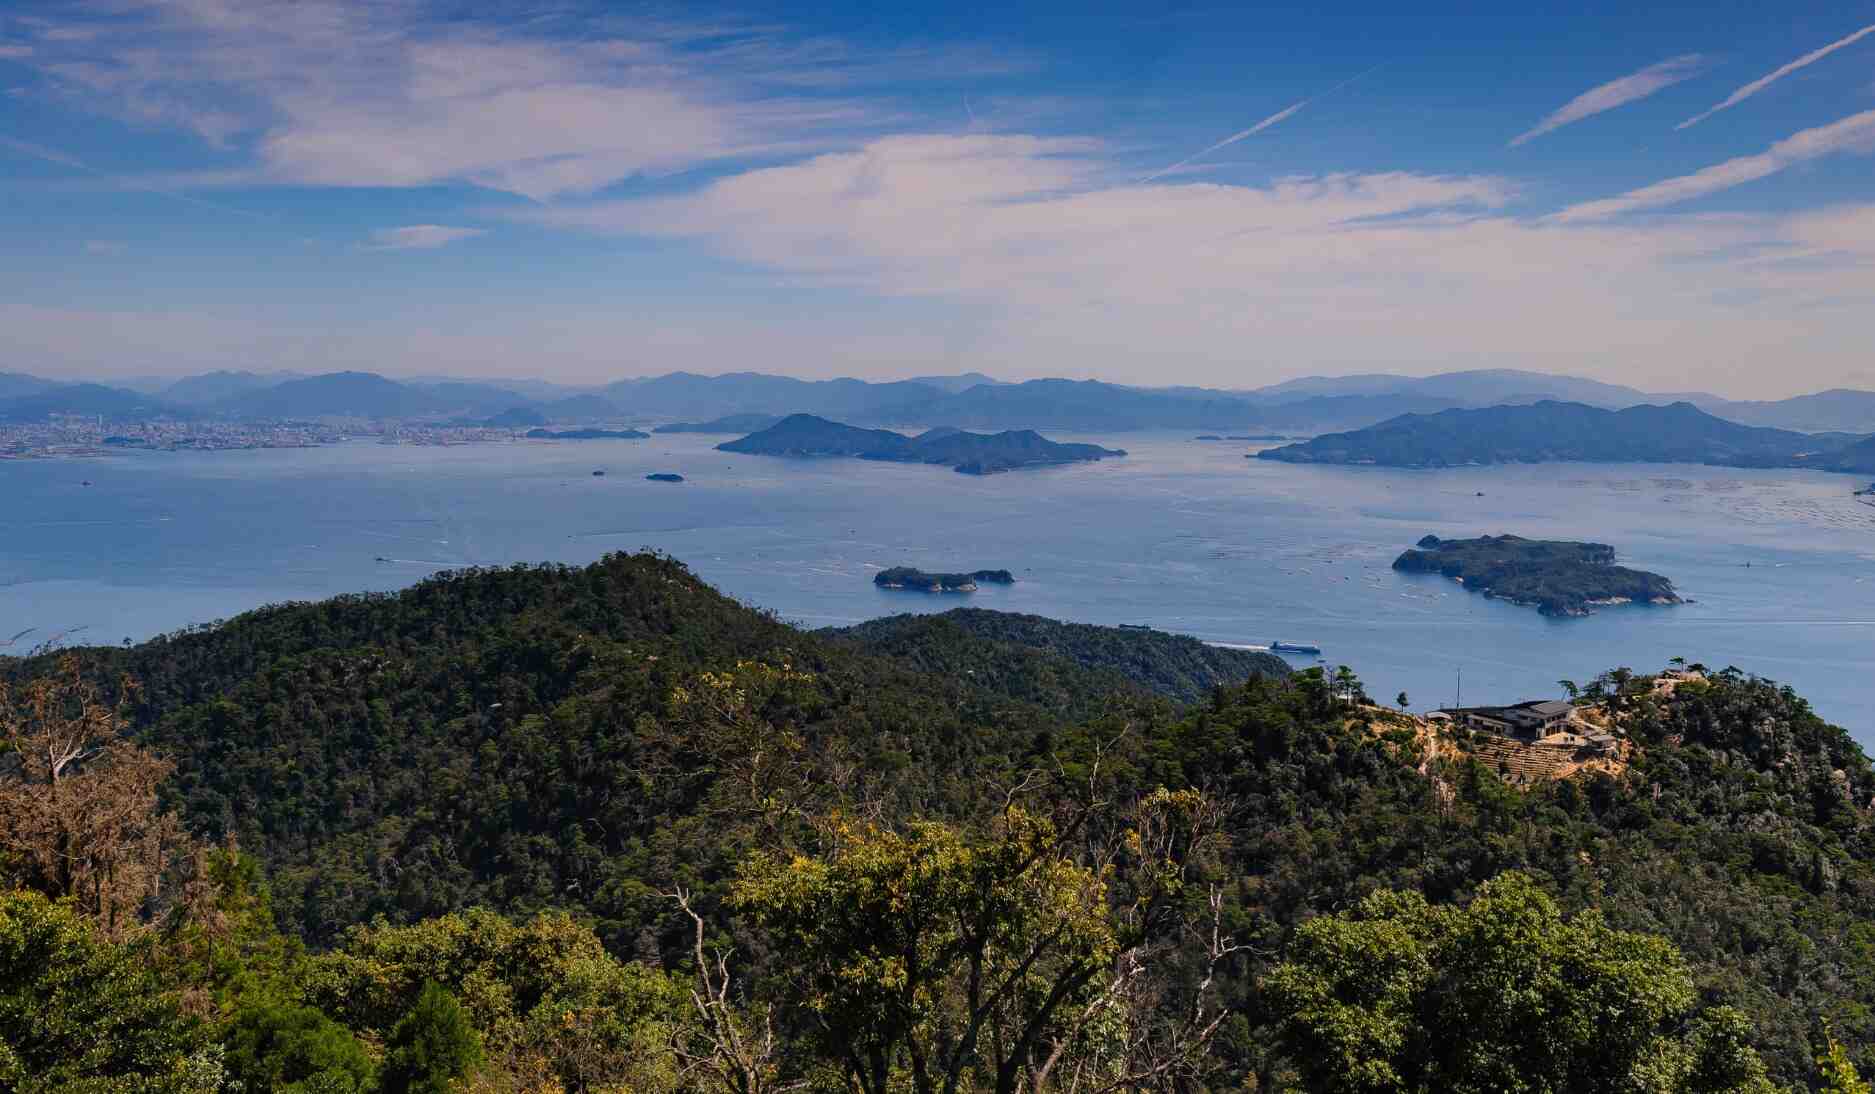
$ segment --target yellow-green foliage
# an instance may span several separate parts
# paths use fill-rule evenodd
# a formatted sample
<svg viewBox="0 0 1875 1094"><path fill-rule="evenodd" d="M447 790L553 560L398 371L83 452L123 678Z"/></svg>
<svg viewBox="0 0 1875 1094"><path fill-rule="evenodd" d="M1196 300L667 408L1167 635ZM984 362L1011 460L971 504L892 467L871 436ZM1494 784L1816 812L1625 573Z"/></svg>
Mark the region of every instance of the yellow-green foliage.
<svg viewBox="0 0 1875 1094"><path fill-rule="evenodd" d="M1313 1090L1327 1092L1473 1092L1625 1091L1670 1094L1769 1092L1763 1065L1747 1043L1748 1027L1740 1014L1722 1008L1686 1027L1696 999L1687 964L1673 945L1657 937L1610 929L1594 911L1564 919L1554 901L1522 873L1494 878L1467 907L1430 906L1418 892L1376 892L1353 912L1319 918L1301 926L1288 957L1261 984L1264 997L1280 1022L1280 1038Z"/></svg>
<svg viewBox="0 0 1875 1094"><path fill-rule="evenodd" d="M687 989L664 974L608 955L592 931L566 914L544 914L518 924L487 910L476 909L401 927L380 925L352 930L337 951L314 959L308 975L307 996L350 1027L384 1038L411 1009L426 983L439 984L459 1000L482 1039L493 1067L519 1073L552 1076L576 1088L601 1089L638 1067L648 1066L646 1045L666 1044L689 1003Z"/></svg>
<svg viewBox="0 0 1875 1094"><path fill-rule="evenodd" d="M224 1072L200 1025L181 1014L176 999L130 948L103 938L96 924L78 914L69 902L54 902L35 892L0 892L0 1090L25 1094L64 1094L130 1092L141 1094L213 1094L220 1089Z"/></svg>
<svg viewBox="0 0 1875 1094"><path fill-rule="evenodd" d="M1824 1046L1818 1060L1822 1094L1871 1094L1871 1085L1861 1077L1851 1061L1848 1052L1833 1036L1825 1033Z"/></svg>
<svg viewBox="0 0 1875 1094"><path fill-rule="evenodd" d="M1103 875L1062 857L1056 827L1044 819L1011 809L985 840L973 842L948 825L919 821L897 832L864 825L836 825L833 850L820 857L759 855L745 866L733 890L732 903L764 928L795 971L795 1004L809 1012L821 1051L842 1063L850 1079L875 1094L904 1072L920 1090L974 1074L994 1086L993 1043L1004 1057L1019 1053L1022 1038L1061 1034L1113 962L1118 946Z"/></svg>

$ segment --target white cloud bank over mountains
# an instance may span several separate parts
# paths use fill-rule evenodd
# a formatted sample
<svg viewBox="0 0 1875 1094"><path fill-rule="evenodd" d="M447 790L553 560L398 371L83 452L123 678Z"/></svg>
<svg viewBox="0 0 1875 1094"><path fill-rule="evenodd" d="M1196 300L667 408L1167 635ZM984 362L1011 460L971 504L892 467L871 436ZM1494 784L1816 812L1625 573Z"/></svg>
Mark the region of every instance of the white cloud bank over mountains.
<svg viewBox="0 0 1875 1094"><path fill-rule="evenodd" d="M1040 371L1118 372L1145 359L1220 383L1248 362L1306 360L1321 368L1390 361L1407 368L1517 361L1683 387L1689 359L1711 368L1750 368L1797 348L1845 367L1858 362L1854 297L1875 291L1875 205L1847 206L1805 216L1699 217L1636 224L1542 222L1507 214L1518 188L1506 178L1388 173L1299 176L1259 187L1199 183L1098 185L1110 172L1091 142L976 135L886 138L859 150L729 176L685 196L538 210L526 219L571 228L700 242L721 255L814 283L860 287L874 293L967 300L987 318L986 360L1043 361Z"/></svg>

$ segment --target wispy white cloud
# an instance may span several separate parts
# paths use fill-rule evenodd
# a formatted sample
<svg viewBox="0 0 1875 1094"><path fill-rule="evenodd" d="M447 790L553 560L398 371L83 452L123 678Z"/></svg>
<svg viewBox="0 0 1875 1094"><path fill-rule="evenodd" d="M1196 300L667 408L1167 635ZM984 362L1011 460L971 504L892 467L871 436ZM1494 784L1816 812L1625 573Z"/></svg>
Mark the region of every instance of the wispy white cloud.
<svg viewBox="0 0 1875 1094"><path fill-rule="evenodd" d="M184 128L217 147L252 153L252 165L196 175L195 185L271 183L403 187L465 182L538 199L591 192L625 179L673 173L735 157L811 151L877 131L893 111L853 91L926 75L964 79L1010 71L1021 62L976 50L937 48L864 51L825 39L799 39L767 26L558 15L525 23L461 20L450 8L420 0L118 0L117 17L81 28L92 36L54 44L52 26L40 29L34 63L70 102L149 125Z"/></svg>
<svg viewBox="0 0 1875 1094"><path fill-rule="evenodd" d="M0 136L0 147L18 154L38 159L111 181L112 185L128 190L154 194L173 200L222 213L228 213L251 219L268 219L258 213L193 196L148 180L131 178L118 178L76 157L51 147L10 137Z"/></svg>
<svg viewBox="0 0 1875 1094"><path fill-rule="evenodd" d="M372 233L370 248L380 250L435 249L452 243L486 234L484 229L426 224L383 229Z"/></svg>
<svg viewBox="0 0 1875 1094"><path fill-rule="evenodd" d="M1307 105L1307 99L1293 104L1265 118L1257 123L1166 167L1145 176L1139 181L1149 182L1177 172L1188 165L1212 152L1255 135L1295 115Z"/></svg>
<svg viewBox="0 0 1875 1094"><path fill-rule="evenodd" d="M124 254L129 250L128 245L120 241L100 240L86 240L83 246L85 253L96 256L115 256Z"/></svg>
<svg viewBox="0 0 1875 1094"><path fill-rule="evenodd" d="M1537 125L1512 139L1508 146L1517 147L1559 128L1646 97L1698 74L1705 66L1705 59L1700 54L1685 54L1657 63L1639 71L1598 86L1578 96L1540 121Z"/></svg>
<svg viewBox="0 0 1875 1094"><path fill-rule="evenodd" d="M1797 164L1842 152L1864 152L1875 150L1875 110L1868 110L1824 126L1807 129L1777 142L1762 153L1731 159L1691 174L1665 180L1615 197L1577 204L1552 215L1551 219L1562 222L1602 219L1638 210L1668 206L1699 198L1774 175Z"/></svg>
<svg viewBox="0 0 1875 1094"><path fill-rule="evenodd" d="M34 52L30 46L10 44L0 44L0 59L19 59L31 56Z"/></svg>
<svg viewBox="0 0 1875 1094"><path fill-rule="evenodd" d="M1824 58L1831 54L1875 33L1875 25L1869 25L1809 53L1777 69L1765 76L1740 87L1719 103L1677 125L1675 130L1684 130L1757 94L1784 77Z"/></svg>
<svg viewBox="0 0 1875 1094"><path fill-rule="evenodd" d="M1149 182L1176 173L1190 164L1217 150L1236 143L1262 132L1292 117L1317 100L1341 90L1364 78L1382 66L1376 66L1334 86L1327 91L1295 103L1265 118L1248 128L1233 134L1177 162L1143 177L1140 182Z"/></svg>
<svg viewBox="0 0 1875 1094"><path fill-rule="evenodd" d="M1830 301L1875 290L1875 208L1845 211L1829 224L1772 217L1682 217L1637 223L1543 222L1508 214L1518 187L1505 178L1392 172L1295 176L1256 186L1192 182L1118 183L1100 145L1012 135L924 136L875 140L859 150L731 175L682 195L517 211L517 218L575 229L687 241L781 278L788 286L850 290L852 325L898 298L949 301L940 313L949 338L969 338L971 361L996 360L1009 375L1091 375L1138 380L1143 360L1158 374L1219 383L1247 383L1259 369L1489 367L1510 362L1684 389L1689 368L1732 367L1743 376L1768 353L1804 361L1763 384L1831 383L1860 362L1853 309L1831 309ZM773 321L776 360L797 360L817 373L869 367L833 339L809 352ZM1830 269L1769 265L1738 256L1795 258L1850 222L1857 224ZM702 337L688 360L735 361Z"/></svg>

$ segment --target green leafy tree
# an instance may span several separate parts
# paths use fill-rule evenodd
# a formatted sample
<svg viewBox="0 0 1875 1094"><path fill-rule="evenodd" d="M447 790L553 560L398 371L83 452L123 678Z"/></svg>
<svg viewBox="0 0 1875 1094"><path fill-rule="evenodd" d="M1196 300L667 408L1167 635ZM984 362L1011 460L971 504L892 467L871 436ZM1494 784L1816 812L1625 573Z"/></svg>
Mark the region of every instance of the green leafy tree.
<svg viewBox="0 0 1875 1094"><path fill-rule="evenodd" d="M221 1088L221 1069L199 1023L183 1015L173 994L166 992L132 951L101 937L97 928L67 905L27 891L0 892L0 1089L25 1094L122 1091L143 1094L211 1094Z"/></svg>
<svg viewBox="0 0 1875 1094"><path fill-rule="evenodd" d="M236 1018L226 1039L228 1073L251 1091L275 1091L284 1094L368 1094L375 1089L375 1067L355 1035L314 1008L286 1003L258 1003L248 1006Z"/></svg>
<svg viewBox="0 0 1875 1094"><path fill-rule="evenodd" d="M435 983L425 984L410 1012L394 1028L389 1039L383 1073L383 1087L387 1094L447 1094L453 1083L473 1070L482 1060L481 1041L462 1006L453 995Z"/></svg>
<svg viewBox="0 0 1875 1094"><path fill-rule="evenodd" d="M1265 978L1262 994L1278 1015L1281 1043L1314 1090L1330 1092L1673 1092L1766 1090L1763 1065L1745 1042L1743 1022L1729 1012L1718 1012L1685 1030L1695 997L1688 968L1676 949L1660 938L1610 929L1591 911L1567 920L1528 876L1512 872L1492 880L1464 908L1431 906L1417 893L1376 892L1351 913L1318 918L1302 926L1287 960Z"/></svg>
<svg viewBox="0 0 1875 1094"><path fill-rule="evenodd" d="M984 838L974 841L948 825L920 821L899 832L869 826L835 825L832 851L821 857L762 855L745 864L731 901L762 927L793 969L790 997L819 1049L863 1094L884 1094L905 1085L919 1094L1049 1089L1066 1075L1124 1083L1129 1075L1167 1077L1192 1064L1223 1017L1208 1005L1209 971L1180 1023L1147 1031L1134 1001L1156 993L1142 990L1152 963L1151 940L1172 936L1184 897L1189 861L1206 839L1208 809L1202 795L1162 791L1147 798L1135 822L1119 835L1120 856L1095 863L1079 862L1069 849L1090 836L1086 816L1065 826L1011 807ZM1228 945L1211 946L1210 970L1228 954Z"/></svg>
<svg viewBox="0 0 1875 1094"><path fill-rule="evenodd" d="M440 985L459 1001L487 1051L488 1067L520 1082L555 1079L576 1091L629 1081L638 1088L655 1085L646 1073L671 1064L669 1051L662 1051L691 1006L682 984L655 970L611 957L592 930L564 914L542 914L520 924L482 908L402 926L378 925L354 929L337 951L313 959L304 978L306 998L351 1027L387 1039L429 984Z"/></svg>
<svg viewBox="0 0 1875 1094"><path fill-rule="evenodd" d="M1820 1094L1871 1094L1871 1085L1861 1077L1849 1057L1848 1050L1826 1029L1823 1035L1823 1045L1818 1054L1817 1065L1821 1081Z"/></svg>

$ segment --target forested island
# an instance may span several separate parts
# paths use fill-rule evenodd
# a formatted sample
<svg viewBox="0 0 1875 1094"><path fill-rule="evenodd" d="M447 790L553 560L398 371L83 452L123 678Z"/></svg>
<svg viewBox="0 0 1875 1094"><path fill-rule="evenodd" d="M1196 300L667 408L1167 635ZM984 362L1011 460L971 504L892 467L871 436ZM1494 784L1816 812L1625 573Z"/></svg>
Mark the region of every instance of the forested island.
<svg viewBox="0 0 1875 1094"><path fill-rule="evenodd" d="M1683 602L1669 580L1661 575L1615 565L1615 550L1611 545L1589 542L1532 540L1510 535L1490 536L1465 540L1443 540L1429 534L1395 560L1391 568L1404 572L1437 574L1455 579L1473 591L1538 608L1542 614L1580 616L1602 606L1630 603L1665 605Z"/></svg>
<svg viewBox="0 0 1875 1094"><path fill-rule="evenodd" d="M873 579L874 584L882 588L919 590L929 592L975 592L979 583L1012 584L1015 579L1007 569L983 569L966 573L930 573L911 567L899 566L885 569L876 574Z"/></svg>
<svg viewBox="0 0 1875 1094"><path fill-rule="evenodd" d="M80 648L0 661L0 1088L25 1091L619 1092L896 1091L1061 1091L1064 1072L1124 1091L1551 1091L1695 1094L1854 1091L1875 1060L1875 772L1861 748L1788 689L1738 671L1606 672L1577 684L1579 713L1617 737L1617 759L1532 783L1505 777L1474 738L1368 701L1356 675L1231 663L1162 634L971 613L807 633L718 593L668 557L617 554L587 567L524 566L443 574L405 590L269 608L132 646Z"/></svg>
<svg viewBox="0 0 1875 1094"><path fill-rule="evenodd" d="M884 461L948 465L960 473L984 475L1026 467L1079 462L1124 456L1126 452L1087 444L1051 442L1032 430L1015 430L992 434L974 433L948 427L937 427L913 437L883 429L865 429L806 414L796 414L749 436L716 446L721 451L780 456L845 456Z"/></svg>
<svg viewBox="0 0 1875 1094"><path fill-rule="evenodd" d="M1856 471L1864 455L1875 470L1875 445L1852 447L1862 438L1852 435L1815 436L1787 430L1741 425L1712 416L1689 403L1634 406L1615 411L1577 403L1546 402L1402 415L1360 430L1329 434L1257 453L1256 458L1301 463L1358 464L1418 468L1558 461L1615 462L1680 462L1753 467L1803 466Z"/></svg>
<svg viewBox="0 0 1875 1094"><path fill-rule="evenodd" d="M679 434L686 433L709 434L746 434L769 428L781 420L781 415L758 413L741 413L728 415L707 421L693 422L673 422L655 427L652 432L658 434Z"/></svg>
<svg viewBox="0 0 1875 1094"><path fill-rule="evenodd" d="M643 439L650 435L634 429L612 430L597 428L583 428L558 431L542 428L528 430L525 436L530 439L558 440L627 439Z"/></svg>

